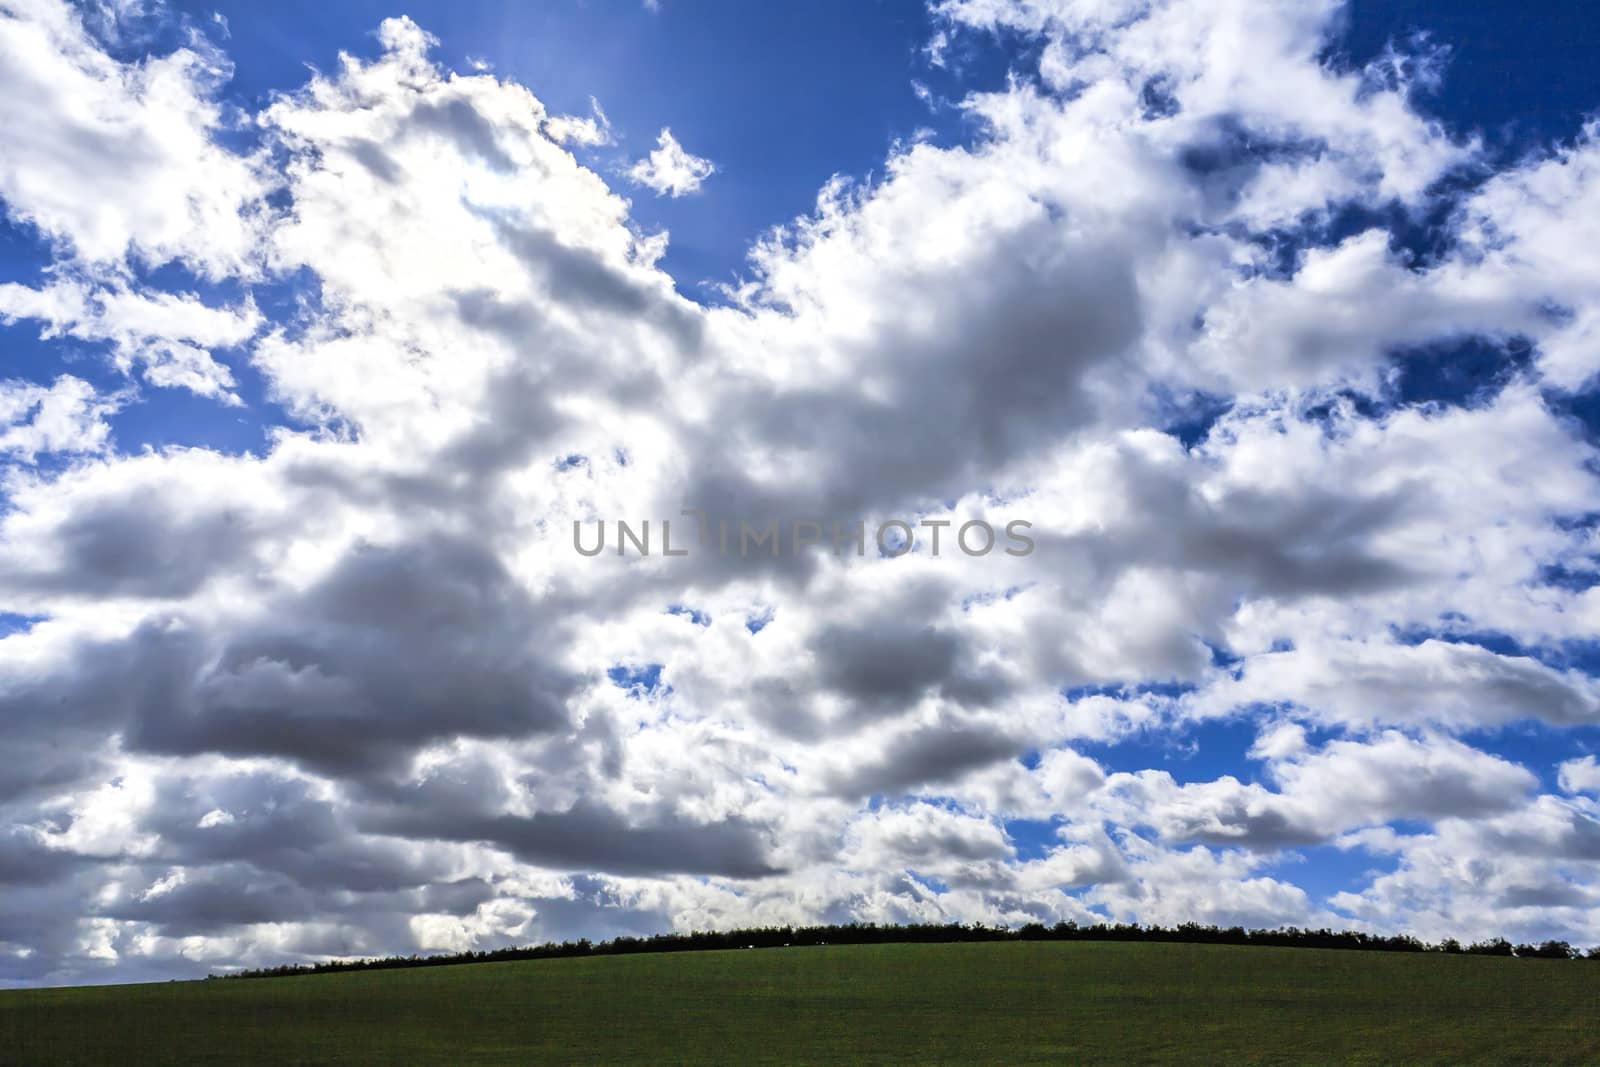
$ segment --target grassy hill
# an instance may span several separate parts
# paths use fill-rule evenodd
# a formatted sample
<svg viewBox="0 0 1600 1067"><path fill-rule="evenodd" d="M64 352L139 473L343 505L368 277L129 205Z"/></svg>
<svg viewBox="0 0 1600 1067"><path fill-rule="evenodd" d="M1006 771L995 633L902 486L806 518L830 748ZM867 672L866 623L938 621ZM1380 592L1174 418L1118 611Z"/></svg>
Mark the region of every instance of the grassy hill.
<svg viewBox="0 0 1600 1067"><path fill-rule="evenodd" d="M1062 1062L1083 1063L1600 1063L1600 968L1587 962L1234 946L1080 943L890 944L577 958L273 978L0 992L0 1063L81 1063L736 1063Z"/></svg>

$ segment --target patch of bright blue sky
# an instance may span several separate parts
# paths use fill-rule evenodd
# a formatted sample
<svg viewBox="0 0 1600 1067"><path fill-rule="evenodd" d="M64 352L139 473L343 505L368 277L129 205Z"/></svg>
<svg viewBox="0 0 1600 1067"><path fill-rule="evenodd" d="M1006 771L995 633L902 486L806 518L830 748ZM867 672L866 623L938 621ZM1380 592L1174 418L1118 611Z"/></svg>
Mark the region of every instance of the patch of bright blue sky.
<svg viewBox="0 0 1600 1067"><path fill-rule="evenodd" d="M1573 592L1583 592L1600 583L1600 572L1593 556L1587 566L1573 566L1562 564L1553 564L1542 566L1539 576L1540 584L1557 587Z"/></svg>
<svg viewBox="0 0 1600 1067"><path fill-rule="evenodd" d="M8 612L0 612L0 639L18 633L24 633L30 630L35 623L41 621L46 617L20 614Z"/></svg>
<svg viewBox="0 0 1600 1067"><path fill-rule="evenodd" d="M912 869L906 869L905 876L922 887L937 894L942 894L949 891L949 885L942 878Z"/></svg>
<svg viewBox="0 0 1600 1067"><path fill-rule="evenodd" d="M230 367L235 383L233 391L243 406L228 406L184 389L141 385L139 399L121 410L109 420L119 448L126 453L145 446L159 449L171 446L203 447L234 454L264 454L269 448L268 432L271 426L288 424L287 417L274 418L263 411L277 406L268 402L265 381L241 354L212 349L212 357Z"/></svg>
<svg viewBox="0 0 1600 1067"><path fill-rule="evenodd" d="M14 282L25 284L35 284L43 270L52 262L53 256L47 243L41 240L33 227L12 223L6 215L0 212L0 283Z"/></svg>
<svg viewBox="0 0 1600 1067"><path fill-rule="evenodd" d="M1572 420L1578 427L1584 439L1592 446L1600 447L1600 389L1577 395L1547 396L1546 401L1558 413Z"/></svg>
<svg viewBox="0 0 1600 1067"><path fill-rule="evenodd" d="M1132 772L1149 769L1166 771L1180 784L1211 782L1227 774L1247 783L1260 781L1259 763L1248 756L1260 733L1276 719L1277 709L1263 706L1243 709L1240 715L1218 719L1190 720L1162 719L1111 741L1074 740L1072 749L1095 760L1107 773ZM1074 687L1063 691L1063 697L1071 702L1092 696L1177 698L1195 690L1193 685L1169 682L1135 686L1107 685ZM1304 723L1309 744L1316 746L1335 736L1337 732ZM1218 666L1231 667L1237 660L1214 648L1214 660ZM1037 765L1041 754L1030 750L1021 761L1031 769Z"/></svg>
<svg viewBox="0 0 1600 1067"><path fill-rule="evenodd" d="M1475 407L1489 403L1508 384L1531 364L1532 346L1525 338L1514 338L1504 343L1475 338L1462 341L1420 347L1394 353L1391 359L1392 374L1389 384L1394 402L1403 405L1429 404Z"/></svg>
<svg viewBox="0 0 1600 1067"><path fill-rule="evenodd" d="M1386 374L1375 395L1366 395L1346 388L1309 404L1300 414L1311 420L1329 419L1338 403L1344 403L1361 418L1380 418L1398 409L1410 407L1479 408L1491 405L1505 387L1527 374L1533 362L1533 344L1523 336L1500 339L1471 336L1388 352ZM1569 399L1551 397L1552 405L1571 404Z"/></svg>
<svg viewBox="0 0 1600 1067"><path fill-rule="evenodd" d="M705 627L710 626L711 618L707 612L681 604L672 604L667 609L666 613L671 615L685 617L696 626Z"/></svg>
<svg viewBox="0 0 1600 1067"><path fill-rule="evenodd" d="M1499 728L1469 731L1459 736L1463 742L1481 750L1519 764L1538 777L1540 792L1559 793L1558 776L1559 764L1567 760L1600 752L1600 725L1589 724L1563 728L1555 728L1534 719L1509 724Z"/></svg>
<svg viewBox="0 0 1600 1067"><path fill-rule="evenodd" d="M1247 756L1264 723L1254 715L1245 717L1187 722L1163 721L1159 726L1139 730L1114 741L1074 741L1071 747L1076 751L1095 760L1109 773L1154 769L1167 771L1179 783L1209 782L1227 774L1247 782L1256 780L1256 765Z"/></svg>
<svg viewBox="0 0 1600 1067"><path fill-rule="evenodd" d="M1232 398L1203 392L1195 392L1180 396L1162 392L1152 398L1156 411L1156 423L1161 431L1177 438L1185 450L1192 449L1205 440L1217 422L1231 410L1234 402Z"/></svg>
<svg viewBox="0 0 1600 1067"><path fill-rule="evenodd" d="M1054 849L1065 845L1056 832L1066 821L1061 819L1036 820L1032 819L1014 819L1003 822L1004 830L1016 852L1017 859L1024 862L1042 858Z"/></svg>
<svg viewBox="0 0 1600 1067"><path fill-rule="evenodd" d="M670 692L670 687L663 687L661 681L663 663L649 663L634 665L619 664L608 669L607 674L610 681L619 688L628 691L631 697L642 698L660 693Z"/></svg>
<svg viewBox="0 0 1600 1067"><path fill-rule="evenodd" d="M1381 55L1390 40L1405 43L1421 31L1450 50L1440 90L1420 96L1417 108L1458 133L1480 132L1498 163L1512 161L1555 140L1572 141L1588 115L1600 106L1600 66L1593 61L1597 24L1592 0L1472 0L1351 0L1347 30L1331 51L1358 67Z"/></svg>
<svg viewBox="0 0 1600 1067"><path fill-rule="evenodd" d="M1396 871L1402 859L1396 854L1370 852L1361 847L1341 848L1335 845L1323 844L1292 849L1274 856L1259 868L1255 874L1294 884L1303 890L1315 906L1331 907L1330 899L1341 892L1358 892L1368 887L1375 878Z"/></svg>

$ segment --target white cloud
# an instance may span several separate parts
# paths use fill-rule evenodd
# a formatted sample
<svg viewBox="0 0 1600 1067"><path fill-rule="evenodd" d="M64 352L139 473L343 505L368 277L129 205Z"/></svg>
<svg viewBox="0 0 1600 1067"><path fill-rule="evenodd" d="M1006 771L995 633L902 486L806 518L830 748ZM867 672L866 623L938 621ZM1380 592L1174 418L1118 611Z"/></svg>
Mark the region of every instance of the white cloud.
<svg viewBox="0 0 1600 1067"><path fill-rule="evenodd" d="M175 258L210 276L250 272L257 248L267 183L256 164L217 145L212 136L224 122L214 94L232 73L228 60L199 39L165 56L124 64L106 55L85 31L75 10L61 0L16 0L0 11L0 197L13 216L31 223L88 262L118 262L128 254L155 265Z"/></svg>
<svg viewBox="0 0 1600 1067"><path fill-rule="evenodd" d="M104 450L110 442L110 428L105 419L121 406L120 398L99 396L88 383L69 375L61 375L49 387L16 380L0 380L0 451L31 461L43 453L95 453Z"/></svg>
<svg viewBox="0 0 1600 1067"><path fill-rule="evenodd" d="M630 180L654 190L656 194L677 198L697 191L717 169L711 161L694 155L685 150L672 134L669 128L663 128L657 139L657 147L644 158L635 162L626 173Z"/></svg>
<svg viewBox="0 0 1600 1067"><path fill-rule="evenodd" d="M1590 793L1600 796L1600 764L1593 755L1564 761L1559 767L1559 784L1561 789L1568 793Z"/></svg>
<svg viewBox="0 0 1600 1067"><path fill-rule="evenodd" d="M1600 368L1595 359L1600 322L1594 309L1600 275L1600 253L1596 252L1600 229L1596 189L1600 187L1600 126L1589 124L1574 144L1552 152L1548 157L1495 176L1468 202L1463 213L1463 231L1472 252L1485 258L1480 267L1482 284L1544 308L1547 313L1527 331L1541 343L1541 372L1547 381L1562 388L1578 389L1592 383Z"/></svg>

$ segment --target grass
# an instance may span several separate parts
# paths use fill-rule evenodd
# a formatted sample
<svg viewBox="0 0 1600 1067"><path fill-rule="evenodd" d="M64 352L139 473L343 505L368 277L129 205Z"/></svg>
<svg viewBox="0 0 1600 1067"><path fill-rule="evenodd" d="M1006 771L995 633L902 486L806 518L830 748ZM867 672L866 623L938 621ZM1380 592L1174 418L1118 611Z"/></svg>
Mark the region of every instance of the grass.
<svg viewBox="0 0 1600 1067"><path fill-rule="evenodd" d="M577 1063L1322 1063L1600 1063L1600 966L1589 962L1258 947L1077 943L915 944L702 952L543 960L264 979L0 991L0 1062L35 1065L66 1063L476 1064Z"/></svg>

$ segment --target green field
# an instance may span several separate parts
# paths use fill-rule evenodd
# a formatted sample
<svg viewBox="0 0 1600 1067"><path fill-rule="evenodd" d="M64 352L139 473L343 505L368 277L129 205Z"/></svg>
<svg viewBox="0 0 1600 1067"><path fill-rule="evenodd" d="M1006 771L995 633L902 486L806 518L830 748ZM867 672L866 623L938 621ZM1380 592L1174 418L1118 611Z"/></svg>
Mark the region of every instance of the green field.
<svg viewBox="0 0 1600 1067"><path fill-rule="evenodd" d="M8 1064L105 1063L437 1064L558 1062L1053 1063L1600 1063L1600 966L1589 962L1251 947L1077 942L852 946L576 958L277 978L0 992L0 1061Z"/></svg>

